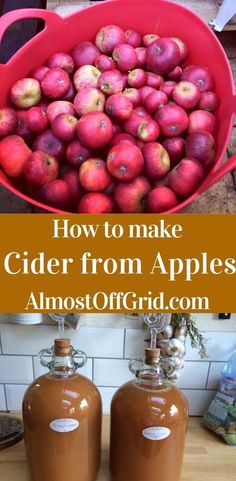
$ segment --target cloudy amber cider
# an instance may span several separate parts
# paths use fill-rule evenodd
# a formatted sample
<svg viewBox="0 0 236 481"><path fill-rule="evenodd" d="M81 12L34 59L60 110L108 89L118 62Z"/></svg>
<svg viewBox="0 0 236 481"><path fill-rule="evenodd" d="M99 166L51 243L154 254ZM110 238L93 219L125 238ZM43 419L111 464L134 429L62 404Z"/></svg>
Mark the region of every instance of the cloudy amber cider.
<svg viewBox="0 0 236 481"><path fill-rule="evenodd" d="M40 377L33 382L26 392L23 403L23 412L26 455L31 481L94 481L98 472L100 461L101 439L101 398L96 386L88 379L76 373L70 358L63 357L56 357L57 366L51 366L50 373Z"/></svg>
<svg viewBox="0 0 236 481"><path fill-rule="evenodd" d="M184 396L177 388L169 383L161 381L154 369L140 372L136 379L129 382L122 386L115 394L112 401L111 414L111 428L110 469L114 481L169 481L180 481L183 458L188 412L188 407Z"/></svg>

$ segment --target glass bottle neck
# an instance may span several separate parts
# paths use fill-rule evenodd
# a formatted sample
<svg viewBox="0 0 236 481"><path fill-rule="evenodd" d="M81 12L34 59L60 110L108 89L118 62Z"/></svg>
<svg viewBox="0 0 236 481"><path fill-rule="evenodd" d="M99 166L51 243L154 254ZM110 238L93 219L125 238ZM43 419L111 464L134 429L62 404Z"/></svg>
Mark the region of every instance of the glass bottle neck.
<svg viewBox="0 0 236 481"><path fill-rule="evenodd" d="M76 371L76 367L72 356L71 355L65 356L57 356L55 355L51 363L50 368L50 375L58 377L68 377L74 375Z"/></svg>

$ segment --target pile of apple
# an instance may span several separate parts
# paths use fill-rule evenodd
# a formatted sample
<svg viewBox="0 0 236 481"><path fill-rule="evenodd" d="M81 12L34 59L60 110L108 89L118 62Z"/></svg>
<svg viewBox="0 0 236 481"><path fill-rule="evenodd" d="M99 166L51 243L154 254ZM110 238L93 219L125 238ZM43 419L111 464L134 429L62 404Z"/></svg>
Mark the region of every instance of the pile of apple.
<svg viewBox="0 0 236 481"><path fill-rule="evenodd" d="M217 123L214 113L218 106L218 101L211 72L205 66L187 65L188 47L182 39L174 37L162 38L155 34L148 34L142 37L139 32L132 30L123 31L119 26L107 25L99 30L94 42L84 41L76 44L70 53L54 53L45 64L31 71L27 78L20 79L12 85L9 95L10 107L0 108L0 165L5 173L23 192L47 205L60 209L81 213L140 212L164 212L174 207L194 192L202 182L215 159L215 138Z"/></svg>

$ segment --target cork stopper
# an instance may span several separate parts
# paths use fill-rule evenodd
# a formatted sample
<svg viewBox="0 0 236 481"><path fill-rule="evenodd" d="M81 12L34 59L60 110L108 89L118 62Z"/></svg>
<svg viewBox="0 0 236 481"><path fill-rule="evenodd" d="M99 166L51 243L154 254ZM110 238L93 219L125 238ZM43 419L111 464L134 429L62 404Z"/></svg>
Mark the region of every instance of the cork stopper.
<svg viewBox="0 0 236 481"><path fill-rule="evenodd" d="M61 338L59 339L55 339L54 342L54 348L55 356L68 356L70 353L71 348L70 345L70 339L68 338Z"/></svg>
<svg viewBox="0 0 236 481"><path fill-rule="evenodd" d="M145 364L149 365L154 366L158 365L159 363L161 351L159 348L146 348L145 351Z"/></svg>

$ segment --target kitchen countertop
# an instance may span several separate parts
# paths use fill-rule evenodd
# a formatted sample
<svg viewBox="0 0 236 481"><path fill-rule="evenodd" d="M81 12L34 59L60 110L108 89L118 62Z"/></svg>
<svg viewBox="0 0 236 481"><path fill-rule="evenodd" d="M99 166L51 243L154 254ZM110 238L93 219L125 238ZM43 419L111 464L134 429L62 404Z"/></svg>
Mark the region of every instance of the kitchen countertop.
<svg viewBox="0 0 236 481"><path fill-rule="evenodd" d="M236 463L235 448L227 445L218 437L201 426L201 418L195 417L191 417L189 421L183 469L181 481L235 481ZM22 440L21 442L10 448L0 451L0 481L29 481L25 460L24 445ZM109 440L109 416L103 416L103 425L102 462L100 472L96 481L106 481L110 480L108 466Z"/></svg>

